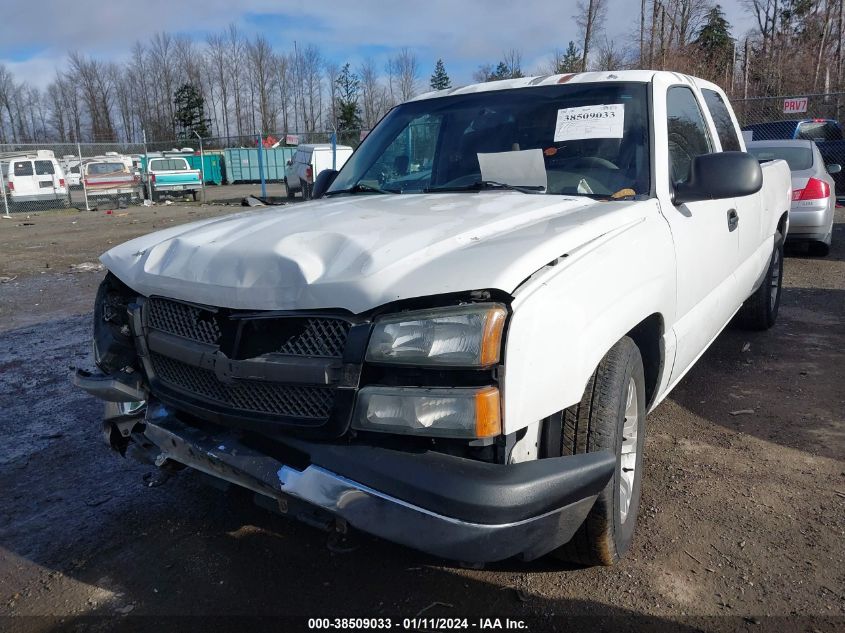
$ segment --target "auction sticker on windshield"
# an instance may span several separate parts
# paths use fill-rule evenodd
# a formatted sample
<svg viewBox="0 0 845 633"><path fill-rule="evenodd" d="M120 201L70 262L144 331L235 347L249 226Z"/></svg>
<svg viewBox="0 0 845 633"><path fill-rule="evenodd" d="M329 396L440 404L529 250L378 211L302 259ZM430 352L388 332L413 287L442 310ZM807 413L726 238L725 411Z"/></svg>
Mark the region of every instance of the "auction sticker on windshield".
<svg viewBox="0 0 845 633"><path fill-rule="evenodd" d="M558 110L554 138L554 142L600 138L622 138L624 123L624 104L608 104L604 105L595 105L561 109Z"/></svg>

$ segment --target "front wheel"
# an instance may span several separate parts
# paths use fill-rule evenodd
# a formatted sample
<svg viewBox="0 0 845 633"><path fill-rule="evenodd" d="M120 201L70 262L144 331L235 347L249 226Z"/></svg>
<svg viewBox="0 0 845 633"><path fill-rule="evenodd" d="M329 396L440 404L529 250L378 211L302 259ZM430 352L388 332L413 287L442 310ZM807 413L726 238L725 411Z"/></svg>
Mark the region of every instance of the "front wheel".
<svg viewBox="0 0 845 633"><path fill-rule="evenodd" d="M563 421L561 455L570 455L601 451L612 451L616 456L616 466L612 479L600 494L585 521L570 541L552 554L564 560L584 565L613 565L624 555L633 540L641 494L646 402L643 363L639 349L631 338L623 337L607 353L589 380L580 403L564 411Z"/></svg>
<svg viewBox="0 0 845 633"><path fill-rule="evenodd" d="M770 329L775 323L777 318L781 296L784 261L783 254L784 248L781 233L775 232L773 251L764 278L759 287L745 302L740 309L738 316L739 323L743 328L760 331Z"/></svg>

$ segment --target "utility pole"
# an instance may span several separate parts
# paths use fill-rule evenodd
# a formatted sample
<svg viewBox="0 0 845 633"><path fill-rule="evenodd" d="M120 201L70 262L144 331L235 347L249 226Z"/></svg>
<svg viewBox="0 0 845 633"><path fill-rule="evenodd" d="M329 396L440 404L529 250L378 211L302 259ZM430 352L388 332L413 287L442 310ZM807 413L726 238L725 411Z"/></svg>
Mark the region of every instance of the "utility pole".
<svg viewBox="0 0 845 633"><path fill-rule="evenodd" d="M204 160L203 141L201 137L196 130L192 130L195 136L199 139L201 163L200 167L201 175L201 182L202 202L205 203L206 201L205 180L204 173Z"/></svg>

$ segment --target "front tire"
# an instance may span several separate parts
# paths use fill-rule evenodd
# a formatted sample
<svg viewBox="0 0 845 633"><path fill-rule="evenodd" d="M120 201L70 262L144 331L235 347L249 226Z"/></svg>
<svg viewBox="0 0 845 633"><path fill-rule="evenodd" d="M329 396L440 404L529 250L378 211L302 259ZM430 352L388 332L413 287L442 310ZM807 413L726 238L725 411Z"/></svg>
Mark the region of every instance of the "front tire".
<svg viewBox="0 0 845 633"><path fill-rule="evenodd" d="M760 286L745 302L738 313L739 323L745 329L761 331L771 328L776 322L781 297L784 260L783 256L784 248L782 235L776 231L774 241L774 247L766 273Z"/></svg>
<svg viewBox="0 0 845 633"><path fill-rule="evenodd" d="M570 541L554 552L554 556L567 561L589 566L614 564L627 552L633 539L640 502L645 431L645 382L642 358L638 347L630 337L623 337L604 357L589 381L580 403L564 410L561 455L572 455L607 450L616 454L616 467L612 479L600 494L585 521Z"/></svg>

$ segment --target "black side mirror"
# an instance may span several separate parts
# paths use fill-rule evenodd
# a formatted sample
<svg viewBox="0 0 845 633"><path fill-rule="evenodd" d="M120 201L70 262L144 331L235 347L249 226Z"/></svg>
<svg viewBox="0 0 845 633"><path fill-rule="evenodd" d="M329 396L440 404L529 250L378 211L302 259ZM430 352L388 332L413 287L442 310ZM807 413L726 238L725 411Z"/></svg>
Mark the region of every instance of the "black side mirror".
<svg viewBox="0 0 845 633"><path fill-rule="evenodd" d="M840 164L836 163L832 164L830 164L826 166L826 168L829 174L833 175L841 172L842 168Z"/></svg>
<svg viewBox="0 0 845 633"><path fill-rule="evenodd" d="M677 205L696 201L748 196L760 191L763 183L761 167L756 158L746 152L730 151L695 156L692 161L689 180L675 185L673 203Z"/></svg>
<svg viewBox="0 0 845 633"><path fill-rule="evenodd" d="M327 169L320 172L315 179L312 190L312 199L318 199L322 197L334 181L338 174L336 170Z"/></svg>

